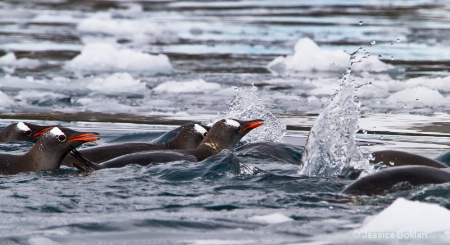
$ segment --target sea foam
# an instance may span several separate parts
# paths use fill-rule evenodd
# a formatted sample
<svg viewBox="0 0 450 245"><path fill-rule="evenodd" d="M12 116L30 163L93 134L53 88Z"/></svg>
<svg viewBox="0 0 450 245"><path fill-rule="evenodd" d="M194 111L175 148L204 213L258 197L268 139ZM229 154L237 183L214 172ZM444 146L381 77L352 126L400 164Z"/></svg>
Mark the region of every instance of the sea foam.
<svg viewBox="0 0 450 245"><path fill-rule="evenodd" d="M216 91L221 89L221 88L220 84L216 83L207 82L202 79L195 79L197 80L185 81L172 81L164 82L153 88L153 91L157 92L176 93L201 93L209 91Z"/></svg>

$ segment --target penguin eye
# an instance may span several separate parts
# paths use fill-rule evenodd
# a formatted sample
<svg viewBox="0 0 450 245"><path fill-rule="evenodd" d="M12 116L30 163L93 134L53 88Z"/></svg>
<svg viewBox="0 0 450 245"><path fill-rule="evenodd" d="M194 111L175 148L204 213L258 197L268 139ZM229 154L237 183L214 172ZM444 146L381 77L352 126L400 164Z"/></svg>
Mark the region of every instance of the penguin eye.
<svg viewBox="0 0 450 245"><path fill-rule="evenodd" d="M32 135L32 131L30 130L28 130L24 132L26 134L24 135L31 136Z"/></svg>
<svg viewBox="0 0 450 245"><path fill-rule="evenodd" d="M203 132L203 137L206 137L207 133L206 131L204 134Z"/></svg>
<svg viewBox="0 0 450 245"><path fill-rule="evenodd" d="M60 142L62 142L66 140L66 136L64 135L58 135L57 137Z"/></svg>
<svg viewBox="0 0 450 245"><path fill-rule="evenodd" d="M237 129L238 132L240 132L242 128L240 125Z"/></svg>

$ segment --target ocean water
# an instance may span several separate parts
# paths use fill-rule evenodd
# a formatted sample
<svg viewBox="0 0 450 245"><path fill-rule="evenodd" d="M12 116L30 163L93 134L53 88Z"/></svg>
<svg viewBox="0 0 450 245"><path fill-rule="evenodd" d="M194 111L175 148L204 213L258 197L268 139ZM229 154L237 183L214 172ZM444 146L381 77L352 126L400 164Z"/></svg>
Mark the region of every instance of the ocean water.
<svg viewBox="0 0 450 245"><path fill-rule="evenodd" d="M448 213L450 188L448 184L423 186L375 197L355 197L339 193L354 180L340 177L309 177L298 173L308 131L334 97L351 60L358 60L351 68L356 99L360 112L359 125L344 125L359 128L355 141L363 157L375 150L393 149L411 152L433 158L448 150L450 83L449 69L450 5L445 1L296 1L72 1L61 0L15 1L0 1L0 128L17 121L27 121L45 125L59 124L81 130L95 131L101 134L101 140L81 147L110 142L149 141L188 121L212 122L225 116L264 117L270 125L248 135L234 152L225 151L200 163L178 162L145 167L135 166L97 171L87 175L66 167L57 170L0 177L0 242L11 244L352 244L446 244L449 239ZM31 148L29 143L0 144L1 152L22 153ZM381 233L384 238L366 236ZM356 50L361 56L351 57Z"/></svg>

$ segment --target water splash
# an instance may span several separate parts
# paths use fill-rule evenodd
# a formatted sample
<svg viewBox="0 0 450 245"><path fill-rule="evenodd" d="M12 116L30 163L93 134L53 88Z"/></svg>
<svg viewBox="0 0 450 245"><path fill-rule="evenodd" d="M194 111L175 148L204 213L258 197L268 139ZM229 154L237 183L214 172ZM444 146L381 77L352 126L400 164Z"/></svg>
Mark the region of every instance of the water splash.
<svg viewBox="0 0 450 245"><path fill-rule="evenodd" d="M354 80L350 77L352 65L361 61L358 55L359 50L351 54L350 65L343 77L340 89L334 97L331 103L319 115L310 131L301 163L299 174L311 176L321 176L348 175L355 169L363 171L367 173L372 171L370 166L368 160L363 157L356 144L355 137L359 127L359 103L355 102L355 89Z"/></svg>
<svg viewBox="0 0 450 245"><path fill-rule="evenodd" d="M230 103L228 110L225 114L225 118L235 118L241 120L247 120L260 119L264 120L264 125L255 129L250 133L244 137L243 141L248 143L253 142L269 141L274 142L282 142L282 138L286 133L286 126L277 119L263 104L257 92L257 88L252 85L252 87L237 88L235 89L236 95L234 99Z"/></svg>

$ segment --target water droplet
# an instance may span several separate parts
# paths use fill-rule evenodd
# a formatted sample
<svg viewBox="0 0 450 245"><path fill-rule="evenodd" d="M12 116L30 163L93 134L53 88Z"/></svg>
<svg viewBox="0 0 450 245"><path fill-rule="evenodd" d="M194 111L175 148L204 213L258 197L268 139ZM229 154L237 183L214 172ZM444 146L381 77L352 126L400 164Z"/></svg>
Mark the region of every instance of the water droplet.
<svg viewBox="0 0 450 245"><path fill-rule="evenodd" d="M391 60L394 60L394 58L395 57L391 56Z"/></svg>
<svg viewBox="0 0 450 245"><path fill-rule="evenodd" d="M331 206L329 206L329 209L332 210L334 208Z"/></svg>
<svg viewBox="0 0 450 245"><path fill-rule="evenodd" d="M376 43L376 41L372 41L371 44L371 45L375 45Z"/></svg>
<svg viewBox="0 0 450 245"><path fill-rule="evenodd" d="M380 60L381 59L384 57L381 55L378 56Z"/></svg>
<svg viewBox="0 0 450 245"><path fill-rule="evenodd" d="M363 25L363 21L359 21L359 24L360 26Z"/></svg>
<svg viewBox="0 0 450 245"><path fill-rule="evenodd" d="M380 139L383 140L384 138L384 136L380 136Z"/></svg>
<svg viewBox="0 0 450 245"><path fill-rule="evenodd" d="M400 42L400 39L397 39L397 42Z"/></svg>
<svg viewBox="0 0 450 245"><path fill-rule="evenodd" d="M391 42L390 45L393 46L394 44L395 43Z"/></svg>

